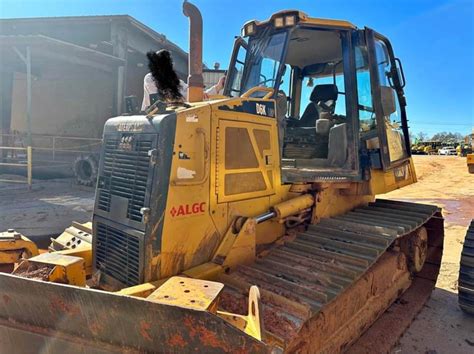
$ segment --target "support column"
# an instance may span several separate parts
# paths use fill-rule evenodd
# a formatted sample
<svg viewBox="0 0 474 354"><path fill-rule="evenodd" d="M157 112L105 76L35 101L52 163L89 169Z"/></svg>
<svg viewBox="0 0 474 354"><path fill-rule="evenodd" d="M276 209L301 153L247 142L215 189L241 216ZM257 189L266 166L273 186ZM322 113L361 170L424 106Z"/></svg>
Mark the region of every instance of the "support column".
<svg viewBox="0 0 474 354"><path fill-rule="evenodd" d="M13 82L14 76L14 72L10 71L6 68L1 68L0 71L0 146L6 145L9 141L1 134L9 134L11 130L11 123L12 101ZM6 150L0 150L0 160L6 156L7 152Z"/></svg>
<svg viewBox="0 0 474 354"><path fill-rule="evenodd" d="M31 50L29 46L27 46L26 49L26 58L27 80L27 138L28 146L32 146L32 110L31 106L32 96L31 87L32 83L31 70Z"/></svg>
<svg viewBox="0 0 474 354"><path fill-rule="evenodd" d="M31 74L31 50L28 45L26 48L26 55L24 55L15 47L13 47L14 50L26 66L27 84L27 105L26 109L27 129L27 146L31 146L32 142L31 133L32 132L31 119L32 114L31 111L31 95L32 97L31 90L32 81Z"/></svg>
<svg viewBox="0 0 474 354"><path fill-rule="evenodd" d="M127 31L125 27L121 26L117 22L113 22L111 26L111 40L113 47L113 55L121 59L124 59L125 61L124 65L117 68L116 81L115 105L114 110L115 115L120 115L122 111L123 102L126 90L126 77L127 55Z"/></svg>

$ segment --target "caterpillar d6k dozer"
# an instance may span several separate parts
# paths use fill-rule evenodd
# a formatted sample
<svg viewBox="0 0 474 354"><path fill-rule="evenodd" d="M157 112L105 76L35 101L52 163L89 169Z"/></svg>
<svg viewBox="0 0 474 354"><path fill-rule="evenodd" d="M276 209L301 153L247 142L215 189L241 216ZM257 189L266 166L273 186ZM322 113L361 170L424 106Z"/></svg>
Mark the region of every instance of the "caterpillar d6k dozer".
<svg viewBox="0 0 474 354"><path fill-rule="evenodd" d="M282 11L263 22L253 21L244 24L243 36L236 39L223 95L202 101L201 20L198 9L186 1L183 9L191 21L189 103L156 101L147 113L111 118L105 125L92 227L92 247L49 252L23 261L12 273L0 275L0 349L1 353L142 352L275 352L328 353L350 351L384 352L389 350L432 292L439 271L443 241L443 218L437 206L378 199L374 196L417 182L411 157L405 104L403 71L388 39L369 28L359 29L348 22L313 18L299 11Z"/></svg>

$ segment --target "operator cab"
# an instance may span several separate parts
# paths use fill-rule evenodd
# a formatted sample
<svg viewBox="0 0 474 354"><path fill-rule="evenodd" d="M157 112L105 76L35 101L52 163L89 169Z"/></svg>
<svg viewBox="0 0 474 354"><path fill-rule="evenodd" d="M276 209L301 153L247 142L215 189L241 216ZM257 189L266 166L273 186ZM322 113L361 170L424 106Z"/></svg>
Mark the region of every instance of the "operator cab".
<svg viewBox="0 0 474 354"><path fill-rule="evenodd" d="M341 21L311 19L301 12L283 11L272 16L270 20L264 22L250 21L243 28L244 37L237 37L230 65L225 95L237 97L252 90L251 98L260 99L268 97L268 88L273 89L272 97L275 101L278 124L283 178L288 182L325 179L348 180L359 180L367 177L365 172L369 167L387 170L405 162L410 154L403 88L404 80L399 60L394 57L391 46L386 38L369 29L359 30L349 22Z"/></svg>

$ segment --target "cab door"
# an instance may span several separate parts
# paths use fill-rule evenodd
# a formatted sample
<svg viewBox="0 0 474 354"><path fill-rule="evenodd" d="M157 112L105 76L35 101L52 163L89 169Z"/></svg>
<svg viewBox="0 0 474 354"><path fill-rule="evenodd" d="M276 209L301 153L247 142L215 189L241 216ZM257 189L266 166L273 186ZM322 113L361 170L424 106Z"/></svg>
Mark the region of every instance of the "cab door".
<svg viewBox="0 0 474 354"><path fill-rule="evenodd" d="M403 88L405 83L401 66L400 61L394 57L393 50L391 45L387 38L370 29L366 28L365 31L368 54L372 95L378 135L381 159L383 170L387 170L400 165L410 157L410 149L405 106L406 105Z"/></svg>

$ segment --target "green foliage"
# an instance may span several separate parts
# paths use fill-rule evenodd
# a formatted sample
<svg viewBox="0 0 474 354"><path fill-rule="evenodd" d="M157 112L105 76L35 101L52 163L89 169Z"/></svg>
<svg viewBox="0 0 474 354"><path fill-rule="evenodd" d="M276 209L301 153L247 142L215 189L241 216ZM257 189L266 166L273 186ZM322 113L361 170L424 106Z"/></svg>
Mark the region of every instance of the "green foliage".
<svg viewBox="0 0 474 354"><path fill-rule="evenodd" d="M457 142L462 140L464 139L463 135L459 133L445 132L442 132L434 134L431 140L436 141L443 141L441 142L453 141Z"/></svg>

